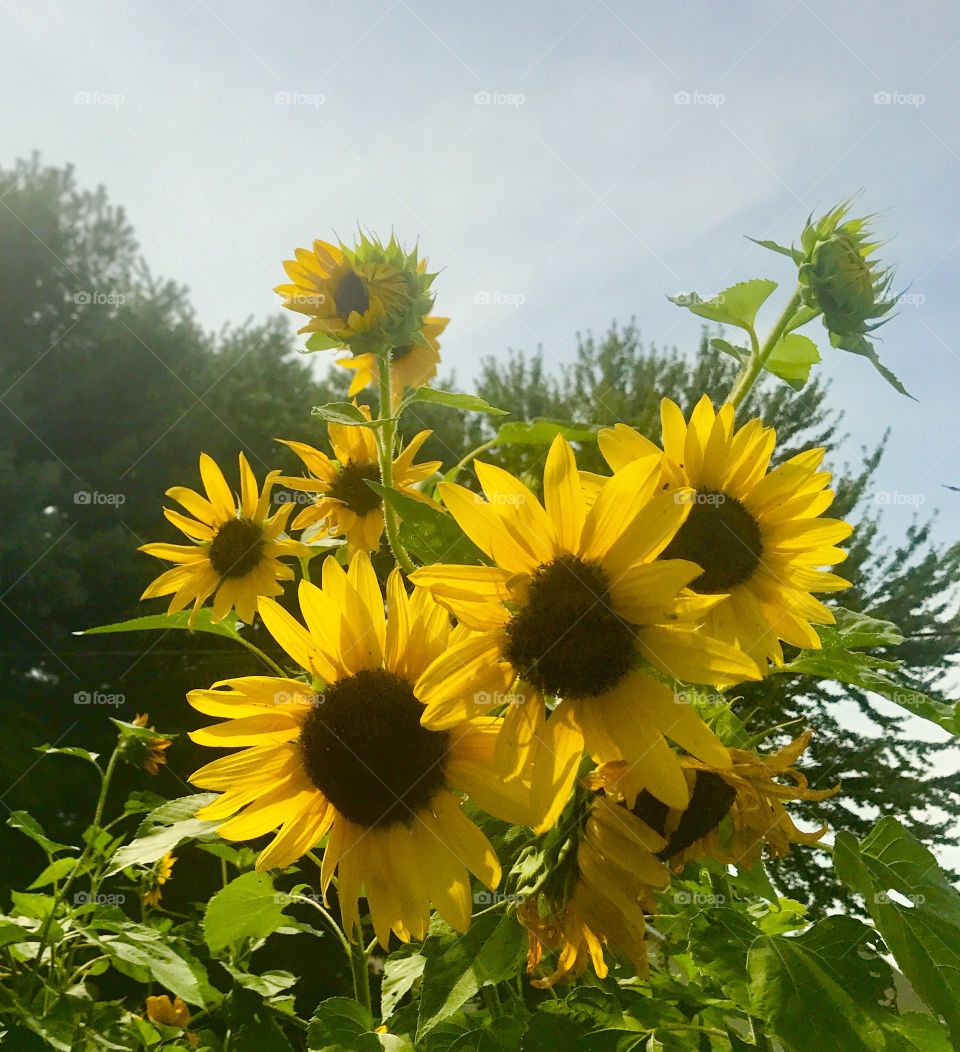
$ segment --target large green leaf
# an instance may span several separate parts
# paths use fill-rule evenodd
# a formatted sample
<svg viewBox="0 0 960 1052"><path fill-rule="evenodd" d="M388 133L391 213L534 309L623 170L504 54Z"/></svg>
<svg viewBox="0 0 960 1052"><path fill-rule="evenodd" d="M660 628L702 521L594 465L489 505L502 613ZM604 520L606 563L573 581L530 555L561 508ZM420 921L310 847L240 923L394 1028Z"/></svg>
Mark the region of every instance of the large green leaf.
<svg viewBox="0 0 960 1052"><path fill-rule="evenodd" d="M201 793L169 801L152 812L142 822L136 838L130 843L119 848L113 856L107 875L112 875L131 865L147 865L156 861L183 841L202 837L213 838L217 827L220 823L199 819L193 816L198 809L216 799L216 793Z"/></svg>
<svg viewBox="0 0 960 1052"><path fill-rule="evenodd" d="M345 426L356 426L374 428L383 426L387 421L382 419L372 420L365 416L358 406L350 402L333 402L313 407L312 414L328 422Z"/></svg>
<svg viewBox="0 0 960 1052"><path fill-rule="evenodd" d="M497 983L516 975L525 956L526 940L522 928L514 917L493 911L476 917L466 935L459 935L447 926L437 923L423 947L423 956L427 958L422 978L418 1032L418 1039L456 1012L487 983Z"/></svg>
<svg viewBox="0 0 960 1052"><path fill-rule="evenodd" d="M528 422L513 421L503 424L499 429L495 441L497 445L529 445L533 446L550 445L557 435L563 435L569 442L592 443L597 442L597 429L566 422L538 418Z"/></svg>
<svg viewBox="0 0 960 1052"><path fill-rule="evenodd" d="M442 391L426 387L420 387L416 391L409 401L428 403L468 411L478 412L496 416L509 415L507 410L500 409L491 405L481 397L469 394Z"/></svg>
<svg viewBox="0 0 960 1052"><path fill-rule="evenodd" d="M750 948L747 961L751 1010L794 1052L819 1052L826 1048L837 1048L849 1052L877 1052L888 1047L879 1018L880 981L874 977L884 969L890 970L870 948L875 936L873 931L853 918L837 916L820 921L799 936L767 935L759 937Z"/></svg>
<svg viewBox="0 0 960 1052"><path fill-rule="evenodd" d="M25 810L18 810L10 814L7 820L7 825L22 832L33 840L49 855L58 851L77 851L76 847L57 842L47 837L39 822Z"/></svg>
<svg viewBox="0 0 960 1052"><path fill-rule="evenodd" d="M233 616L216 623L212 622L212 611L207 608L203 608L196 613L193 625L188 624L191 612L186 610L171 614L159 614L140 617L121 622L89 628L75 633L77 635L87 635L141 631L170 630L174 629L208 633L234 639L238 636Z"/></svg>
<svg viewBox="0 0 960 1052"><path fill-rule="evenodd" d="M204 936L210 951L214 953L242 940L264 938L282 926L287 919L283 912L286 896L278 895L269 874L250 872L235 878L211 898L205 910L203 924Z"/></svg>
<svg viewBox="0 0 960 1052"><path fill-rule="evenodd" d="M791 333L782 337L773 348L763 365L766 370L789 383L797 389L802 388L808 379L812 366L820 362L821 358L816 344L806 336L796 333Z"/></svg>
<svg viewBox="0 0 960 1052"><path fill-rule="evenodd" d="M400 541L412 555L425 564L441 562L464 564L479 563L483 558L482 553L466 536L452 516L447 512L434 505L418 500L396 490L385 488L381 484L368 480L367 484L382 496L384 501L395 509L400 518Z"/></svg>
<svg viewBox="0 0 960 1052"><path fill-rule="evenodd" d="M193 1005L205 1006L218 996L217 992L211 987L202 966L188 954L178 951L169 935L146 926L131 923L115 924L113 933L105 933L97 940L104 952L108 954L117 970L141 982L151 978L166 990Z"/></svg>
<svg viewBox="0 0 960 1052"><path fill-rule="evenodd" d="M422 975L427 960L421 954L404 951L389 956L385 963L381 988L381 1017L384 1021L392 1015L399 1002L412 988Z"/></svg>
<svg viewBox="0 0 960 1052"><path fill-rule="evenodd" d="M674 304L685 307L697 316L723 324L729 324L752 331L757 312L778 286L777 282L766 279L755 279L738 283L707 299L703 299L694 292L669 298Z"/></svg>
<svg viewBox="0 0 960 1052"><path fill-rule="evenodd" d="M868 911L903 973L926 1004L946 1021L955 1044L960 1048L960 894L949 883L930 851L893 818L883 818L862 842L846 831L837 833L833 855L836 874L852 890L862 896Z"/></svg>

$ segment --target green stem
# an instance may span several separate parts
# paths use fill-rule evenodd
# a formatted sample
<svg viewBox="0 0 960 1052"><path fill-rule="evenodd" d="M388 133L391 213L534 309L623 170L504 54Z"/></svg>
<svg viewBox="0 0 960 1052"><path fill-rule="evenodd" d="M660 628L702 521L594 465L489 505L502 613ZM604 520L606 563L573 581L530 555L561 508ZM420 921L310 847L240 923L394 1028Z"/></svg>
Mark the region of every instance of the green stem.
<svg viewBox="0 0 960 1052"><path fill-rule="evenodd" d="M392 417L390 363L390 353L389 348L381 357L379 365L379 386L380 416L384 421L378 429L377 445L381 472L381 483L385 489L393 489L393 454L396 435L397 421ZM397 565L408 575L416 570L416 565L401 543L399 535L399 524L395 510L385 499L383 506L386 536Z"/></svg>
<svg viewBox="0 0 960 1052"><path fill-rule="evenodd" d="M101 827L102 817L111 780L120 756L120 746L119 741L111 755L104 771L100 771L101 784L91 828L91 836L63 884L54 895L49 912L40 932L36 957L36 978L43 984L41 972L42 966L42 959L58 905L66 900L67 895L81 869L91 855L95 831Z"/></svg>
<svg viewBox="0 0 960 1052"><path fill-rule="evenodd" d="M458 475L472 460L497 444L498 440L496 437L481 444L466 454L447 474L446 481L454 481Z"/></svg>
<svg viewBox="0 0 960 1052"><path fill-rule="evenodd" d="M370 990L368 958L363 943L362 931L358 927L354 933L354 937L350 944L351 948L350 958L355 998L368 1012L372 1011Z"/></svg>
<svg viewBox="0 0 960 1052"><path fill-rule="evenodd" d="M754 385L767 359L784 334L786 328L801 303L801 290L798 286L762 345L758 345L757 337L754 332L750 331L752 351L749 361L742 367L731 388L726 401L736 407L742 403Z"/></svg>
<svg viewBox="0 0 960 1052"><path fill-rule="evenodd" d="M257 657L273 672L281 678L285 678L287 673L262 650L237 632L235 638L247 649Z"/></svg>

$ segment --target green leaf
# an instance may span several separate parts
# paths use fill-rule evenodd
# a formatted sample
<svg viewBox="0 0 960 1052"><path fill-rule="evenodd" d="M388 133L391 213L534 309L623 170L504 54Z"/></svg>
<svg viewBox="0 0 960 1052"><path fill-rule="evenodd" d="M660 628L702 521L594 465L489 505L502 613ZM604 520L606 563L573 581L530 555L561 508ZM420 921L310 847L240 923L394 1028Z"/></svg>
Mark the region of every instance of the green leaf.
<svg viewBox="0 0 960 1052"><path fill-rule="evenodd" d="M875 618L865 614L838 607L835 611L836 617L836 624L832 626L820 626L820 634L825 646L842 646L849 649L894 646L899 646L904 642L904 638L898 627L891 622Z"/></svg>
<svg viewBox="0 0 960 1052"><path fill-rule="evenodd" d="M84 748L75 746L63 747L55 747L48 744L34 747L34 750L44 755L64 755L83 759L98 767L97 760L99 754L91 752Z"/></svg>
<svg viewBox="0 0 960 1052"><path fill-rule="evenodd" d="M960 894L951 885L929 850L893 818L882 818L862 842L846 831L837 832L833 854L835 871L846 886L863 897L867 909L899 967L928 1007L947 1022L954 1044L960 1047Z"/></svg>
<svg viewBox="0 0 960 1052"><path fill-rule="evenodd" d="M700 912L691 925L688 949L699 969L717 981L725 994L741 1006L746 1006L749 1001L747 978L747 957L749 950L759 933L746 914L726 906L716 906Z"/></svg>
<svg viewBox="0 0 960 1052"><path fill-rule="evenodd" d="M728 355L736 360L740 365L744 365L749 361L751 354L749 349L731 343L724 339L715 337L710 339L710 345L717 350Z"/></svg>
<svg viewBox="0 0 960 1052"><path fill-rule="evenodd" d="M752 1012L764 1020L788 1048L797 1052L818 1052L826 1048L839 1048L847 1052L876 1052L886 1048L875 999L876 985L872 980L864 987L863 978L867 968L860 956L874 937L871 929L850 917L828 917L799 936L764 935L757 939L748 953L749 988ZM871 964L883 961L874 954L866 954Z"/></svg>
<svg viewBox="0 0 960 1052"><path fill-rule="evenodd" d="M769 250L788 257L799 263L804 259L804 254L797 250L781 245L773 240L759 240L748 236L748 240L750 240L756 244Z"/></svg>
<svg viewBox="0 0 960 1052"><path fill-rule="evenodd" d="M241 875L233 880L211 898L204 913L203 925L205 941L211 952L215 953L242 940L263 938L275 931L287 920L282 908L287 899L275 891L271 877L265 873L250 872Z"/></svg>
<svg viewBox="0 0 960 1052"><path fill-rule="evenodd" d="M211 987L201 964L178 951L170 935L145 926L130 922L116 926L116 932L110 936L102 936L96 941L111 958L115 967L123 974L142 982L150 977L167 990L191 1004L205 1006L220 995Z"/></svg>
<svg viewBox="0 0 960 1052"><path fill-rule="evenodd" d="M853 337L839 337L831 333L831 343L836 347L867 358L888 383L899 393L916 400L907 390L898 377L882 363L872 342L860 334Z"/></svg>
<svg viewBox="0 0 960 1052"><path fill-rule="evenodd" d="M763 368L800 389L808 379L812 366L822 361L817 346L811 339L798 333L791 333L782 337L774 347L764 363Z"/></svg>
<svg viewBox="0 0 960 1052"><path fill-rule="evenodd" d="M107 875L114 875L130 865L147 865L156 861L183 841L203 837L214 837L219 822L211 822L193 817L198 809L216 799L216 793L201 793L167 802L147 816L141 824L136 839L120 848L114 853Z"/></svg>
<svg viewBox="0 0 960 1052"><path fill-rule="evenodd" d="M309 336L305 344L306 351L312 351L336 349L343 347L343 340L329 336L321 331L313 333Z"/></svg>
<svg viewBox="0 0 960 1052"><path fill-rule="evenodd" d="M951 1041L948 1033L939 1022L930 1016L917 1012L907 1012L894 1017L887 1025L888 1030L892 1032L899 1041L898 1045L891 1044L891 1048L907 1050L911 1052L956 1052L956 1047Z"/></svg>
<svg viewBox="0 0 960 1052"><path fill-rule="evenodd" d="M677 305L685 307L694 314L705 319L736 326L752 332L757 312L778 286L777 282L766 279L755 279L738 283L708 299L704 300L695 293L684 294L668 298Z"/></svg>
<svg viewBox="0 0 960 1052"><path fill-rule="evenodd" d="M374 1025L370 1012L354 999L346 997L334 997L321 1002L311 1018L307 1035L307 1048L313 1052L321 1052L326 1049L341 1046L345 1048L355 1047L356 1039L372 1030Z"/></svg>
<svg viewBox="0 0 960 1052"><path fill-rule="evenodd" d="M357 405L349 402L333 402L313 407L312 414L328 422L345 426L359 426L371 428L380 427L388 421L382 419L370 420L362 412Z"/></svg>
<svg viewBox="0 0 960 1052"><path fill-rule="evenodd" d="M212 611L206 607L197 612L193 626L188 624L191 612L186 610L171 614L150 615L116 623L94 627L73 633L77 635L90 635L127 632L161 630L183 630L208 633L234 639L239 638L232 616L217 623L212 622Z"/></svg>
<svg viewBox="0 0 960 1052"><path fill-rule="evenodd" d="M416 391L409 401L414 402L418 401L467 411L478 412L496 416L509 415L507 410L500 409L491 405L481 397L464 393L445 392L427 387L420 387Z"/></svg>
<svg viewBox="0 0 960 1052"><path fill-rule="evenodd" d="M293 986L297 981L297 976L290 972L279 970L270 970L258 975L245 972L241 969L235 967L227 961L222 961L221 964L239 986L253 991L265 998L271 998Z"/></svg>
<svg viewBox="0 0 960 1052"><path fill-rule="evenodd" d="M563 435L569 442L592 443L597 442L597 429L571 423L541 418L537 418L530 422L513 421L504 424L499 428L495 441L496 445L549 446L557 435Z"/></svg>
<svg viewBox="0 0 960 1052"><path fill-rule="evenodd" d="M379 494L383 500L394 508L400 517L400 540L404 547L421 562L428 564L440 562L477 564L483 560L483 554L466 536L450 514L436 506L416 499L396 490L383 487L380 483L368 479L367 484Z"/></svg>
<svg viewBox="0 0 960 1052"><path fill-rule="evenodd" d="M68 857L55 860L43 870L29 886L27 890L31 891L48 885L61 880L72 871L77 862L75 858Z"/></svg>
<svg viewBox="0 0 960 1052"><path fill-rule="evenodd" d="M7 825L22 832L36 842L48 855L60 851L74 851L78 849L71 845L62 844L47 837L39 822L25 810L19 810L10 814L7 820Z"/></svg>
<svg viewBox="0 0 960 1052"><path fill-rule="evenodd" d="M514 976L520 968L526 952L526 940L522 927L514 917L494 911L475 918L468 932L461 936L445 925L432 932L425 943L422 952L427 959L422 978L418 1032L418 1040L435 1026L454 1014L487 983L497 983Z"/></svg>
<svg viewBox="0 0 960 1052"><path fill-rule="evenodd" d="M381 1017L384 1021L391 1016L399 1002L412 988L422 975L427 959L418 953L405 952L401 954L393 954L385 961L381 992Z"/></svg>

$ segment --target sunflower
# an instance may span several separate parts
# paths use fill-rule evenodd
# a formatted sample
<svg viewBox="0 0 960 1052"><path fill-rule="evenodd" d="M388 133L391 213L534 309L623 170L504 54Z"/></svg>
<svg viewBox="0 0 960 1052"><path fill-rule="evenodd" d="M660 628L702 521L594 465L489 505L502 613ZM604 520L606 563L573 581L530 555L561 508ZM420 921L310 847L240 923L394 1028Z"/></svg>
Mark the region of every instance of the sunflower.
<svg viewBox="0 0 960 1052"><path fill-rule="evenodd" d="M173 613L193 602L190 624L205 601L214 594L212 621L219 622L235 607L240 620L250 624L254 617L258 596L282 594L280 581L294 579L294 570L280 561L282 557L310 554L308 547L281 536L293 506L284 504L274 515L269 514L270 496L280 472L269 472L261 491L242 451L239 455L241 494L237 502L216 462L204 452L200 457L200 471L206 492L206 498L188 487L176 486L166 491L168 496L180 503L194 518L166 508L163 515L192 541L186 545L153 543L140 546L142 552L179 564L156 578L143 593L142 600L172 594L168 612Z"/></svg>
<svg viewBox="0 0 960 1052"><path fill-rule="evenodd" d="M491 890L500 882L501 868L489 841L462 811L459 793L468 793L478 806L510 822L527 819L529 788L519 781L506 787L490 769L500 722L490 717L469 718L442 732L421 727L422 704L413 687L425 667L465 630L451 629L447 612L420 589L407 596L399 570L392 573L387 584L388 616L370 558L362 551L355 554L346 573L332 556L324 562L321 588L302 580L299 587L300 606L307 628L270 599L261 599L260 614L270 633L312 681L259 677L228 680L187 696L197 711L227 719L190 735L197 744L241 749L202 767L190 779L197 787L223 792L197 816L223 823L217 831L228 840L244 840L280 830L256 861L257 870L288 866L329 834L320 871L324 896L336 869L339 875L339 898L345 931L352 933L359 924L358 898L363 885L377 939L386 947L392 929L403 942L426 936L431 902L447 922L465 932L473 913L468 870Z"/></svg>
<svg viewBox="0 0 960 1052"><path fill-rule="evenodd" d="M363 234L355 248L315 240L312 250L301 248L295 250L295 259L285 261L284 266L291 283L277 286L275 291L283 297L285 308L308 316L310 320L299 332L313 334L307 345L310 350L348 346L357 353L378 352L420 341L425 317L434 303L430 287L436 275L426 273L426 261L419 259L416 250L406 253L393 238L385 245Z"/></svg>
<svg viewBox="0 0 960 1052"><path fill-rule="evenodd" d="M820 649L821 641L813 625L835 623L834 614L811 593L839 591L850 586L846 580L821 568L844 560L847 553L835 546L851 535L853 527L840 520L821 517L833 502L829 473L819 470L826 450L812 449L799 454L772 470L767 470L775 445L775 432L756 418L735 430L733 405L726 404L716 413L708 396L702 396L687 425L677 404L664 398L661 407L664 452L662 462L664 488L694 488L690 515L662 556L689 560L703 566L703 574L689 583L695 593L728 593L728 599L707 611L705 629L710 635L740 647L763 666L783 663L782 641L801 648ZM617 471L660 450L625 424L599 432L600 449L612 470Z"/></svg>
<svg viewBox="0 0 960 1052"><path fill-rule="evenodd" d="M656 456L636 461L607 481L588 511L570 444L559 435L549 450L544 477L545 508L522 482L502 469L479 461L475 467L487 501L457 484L440 483L441 498L466 534L496 565L435 565L418 569L410 580L428 589L475 633L452 646L425 671L416 690L426 705L424 725L439 730L455 725L482 704L491 709L513 696L526 701L508 708L505 741L539 741L535 795L544 817L537 828L550 828L564 805L584 746L594 759L628 761L638 782L671 806L684 807L689 796L677 755L669 748L664 735L702 759L721 765L730 762L725 747L689 706L675 705L673 692L638 666L644 660L664 677L725 687L760 675L756 665L741 652L697 629L698 622L719 597L690 594L685 585L700 576L701 567L687 560L657 560L691 511L690 503L674 494L655 495L661 471ZM546 697L561 699L549 719L542 723ZM509 749L503 749L501 774L510 774Z"/></svg>
<svg viewBox="0 0 960 1052"><path fill-rule="evenodd" d="M811 790L805 776L793 766L812 740L808 731L779 750L766 756L748 750L730 749L732 765L720 769L684 756L681 761L691 790L689 806L682 810L669 809L647 792L636 797L631 812L668 839L658 856L680 871L687 861L708 857L749 869L760 857L765 844L771 857L787 856L793 843L815 845L827 831L827 825L806 833L798 828L784 806L784 801L819 801L834 795L839 789ZM614 797L620 797L620 782L625 771L624 764L608 764L593 772L591 785L603 788ZM722 824L729 815L730 831L725 836Z"/></svg>
<svg viewBox="0 0 960 1052"><path fill-rule="evenodd" d="M145 906L152 907L158 905L162 898L162 887L171 879L173 866L177 860L170 851L162 856L154 871L149 874L151 886L143 893L143 902Z"/></svg>
<svg viewBox="0 0 960 1052"><path fill-rule="evenodd" d="M184 1030L188 1027L190 1020L189 1007L178 995L172 1001L170 995L166 995L150 996L146 998L147 1016L152 1021L167 1026L175 1027Z"/></svg>
<svg viewBox="0 0 960 1052"><path fill-rule="evenodd" d="M410 343L402 347L393 348L390 355L391 365L391 412L397 414L405 389L410 388L419 388L428 382L436 373L440 359L439 348L439 338L449 322L449 318L435 317L426 317L422 333L425 343ZM348 393L351 398L369 386L377 386L379 379L379 357L371 352L344 359L338 360L337 364L355 372Z"/></svg>
<svg viewBox="0 0 960 1052"><path fill-rule="evenodd" d="M296 515L291 528L301 530L317 523L324 523L328 534L333 537L345 536L350 551L377 551L385 525L382 498L366 481L379 482L381 478L375 438L369 427L330 424L327 429L335 460L310 445L293 441L281 440L297 454L309 472L309 478L281 477L281 483L295 490L316 494L316 501ZM442 464L439 460L413 464L414 457L433 431L420 431L393 461L393 487L414 499L428 500L414 489L415 484L430 478ZM370 420L370 409L362 404L358 409Z"/></svg>
<svg viewBox="0 0 960 1052"><path fill-rule="evenodd" d="M630 959L639 977L648 972L644 914L654 912L653 892L668 886L670 873L655 855L667 843L662 836L614 801L598 795L590 806L577 851L572 892L566 902L551 906L548 894L527 899L518 909L518 917L528 930L529 947L527 961L528 973L535 974L542 960L544 948L559 953L554 972L533 982L534 986L549 988L558 982L579 976L590 964L600 980L606 978L608 969L603 950L606 945Z"/></svg>

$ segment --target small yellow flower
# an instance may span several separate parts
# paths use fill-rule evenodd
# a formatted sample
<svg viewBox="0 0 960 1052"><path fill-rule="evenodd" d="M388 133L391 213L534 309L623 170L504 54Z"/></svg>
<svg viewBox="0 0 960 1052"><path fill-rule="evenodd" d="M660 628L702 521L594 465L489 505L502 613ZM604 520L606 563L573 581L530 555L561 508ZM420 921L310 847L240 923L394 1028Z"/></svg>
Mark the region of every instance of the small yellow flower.
<svg viewBox="0 0 960 1052"><path fill-rule="evenodd" d="M661 457L662 489L690 493L691 512L661 557L687 560L700 565L704 572L688 584L695 593L724 593L726 598L706 611L704 632L731 645L739 646L765 669L768 662L783 664L782 641L801 648L820 649L821 641L813 625L835 623L834 614L812 594L849 588L848 581L821 568L845 560L846 552L836 546L852 534L849 523L823 516L833 501L829 473L819 469L826 450L810 449L769 470L776 439L775 432L756 418L735 429L733 405L726 404L716 412L708 396L703 396L687 422L677 404L665 398L661 405L663 451L623 423L599 433L600 449L614 473L653 455Z"/></svg>
<svg viewBox="0 0 960 1052"><path fill-rule="evenodd" d="M157 735L148 737L134 736L128 736L124 742L124 747L132 761L152 775L157 775L161 766L167 763L165 753L172 743L171 739ZM149 724L149 713L138 714L132 722L133 727L146 728Z"/></svg>
<svg viewBox="0 0 960 1052"><path fill-rule="evenodd" d="M190 1016L189 1009L184 1001L178 995L172 1002L169 995L149 996L146 1001L148 1018L152 1021L160 1024L185 1029L189 1026Z"/></svg>
<svg viewBox="0 0 960 1052"><path fill-rule="evenodd" d="M426 261L418 258L417 250L406 253L392 237L386 245L361 233L360 241L352 248L315 240L312 250L297 248L294 259L283 262L291 283L278 286L275 291L284 298L284 308L309 316L310 320L299 332L312 334L306 346L311 350L349 346L355 353L380 352L422 341L422 328L435 299L429 289L436 275L426 273Z"/></svg>
<svg viewBox="0 0 960 1052"><path fill-rule="evenodd" d="M629 958L638 976L646 976L648 969L645 914L654 912L653 892L666 888L670 878L668 870L656 856L666 843L663 837L616 802L599 795L591 802L576 854L575 875L569 900L552 906L547 895L528 899L518 908L518 917L529 932L528 973L535 974L541 964L544 948L559 953L554 971L532 982L534 986L548 988L561 981L578 977L590 964L600 980L609 974L603 948L607 946Z"/></svg>
<svg viewBox="0 0 960 1052"><path fill-rule="evenodd" d="M152 907L158 905L162 898L162 887L171 879L173 866L178 859L168 851L160 860L155 871L151 875L152 886L144 892L143 901L145 906Z"/></svg>
<svg viewBox="0 0 960 1052"><path fill-rule="evenodd" d="M390 354L391 394L391 411L396 414L406 389L422 387L435 375L440 361L439 338L449 322L448 318L426 317L422 333L425 343L412 343L393 349ZM351 398L367 387L379 384L380 357L376 354L368 353L338 360L337 364L354 372L348 393Z"/></svg>
<svg viewBox="0 0 960 1052"><path fill-rule="evenodd" d="M381 478L375 438L370 428L330 423L328 433L336 460L306 443L283 440L303 462L309 473L308 478L284 477L279 480L291 489L316 494L315 502L300 512L291 525L292 529L301 530L322 522L329 537L346 537L349 552L378 550L384 527L384 515L381 495L367 485L367 481L379 482ZM416 484L430 478L442 464L439 460L413 464L414 458L432 431L420 431L393 461L393 486L405 495L432 503L414 488ZM370 418L369 408L362 405L358 407L366 418Z"/></svg>
<svg viewBox="0 0 960 1052"><path fill-rule="evenodd" d="M707 857L749 868L761 857L764 845L773 859L788 854L794 842L813 846L827 833L826 824L808 833L798 828L785 808L784 801L820 801L837 793L839 786L823 790L810 789L806 777L793 766L812 738L808 731L778 751L764 756L748 750L730 748L732 766L716 768L685 755L681 759L690 788L690 804L683 810L667 808L648 793L639 794L632 807L632 813L666 838L666 846L657 854L679 871L690 860ZM619 796L619 784L625 772L622 764L607 764L593 773L591 785L604 788L615 798ZM729 814L732 829L728 840L722 835L721 824Z"/></svg>
<svg viewBox="0 0 960 1052"><path fill-rule="evenodd" d="M258 597L279 595L284 590L281 581L294 579L294 570L280 561L283 557L307 555L310 551L303 544L281 537L293 506L285 504L270 516L270 496L280 472L270 472L261 491L242 451L239 455L241 489L239 502L231 491L220 468L208 454L200 455L200 471L207 496L180 485L167 490L167 495L181 504L194 518L166 508L163 515L192 541L186 545L155 543L142 545L140 551L179 564L157 577L142 594L142 600L172 594L168 612L174 613L193 603L191 622L207 598L214 595L212 621L219 622L235 607L242 621L252 623Z"/></svg>

